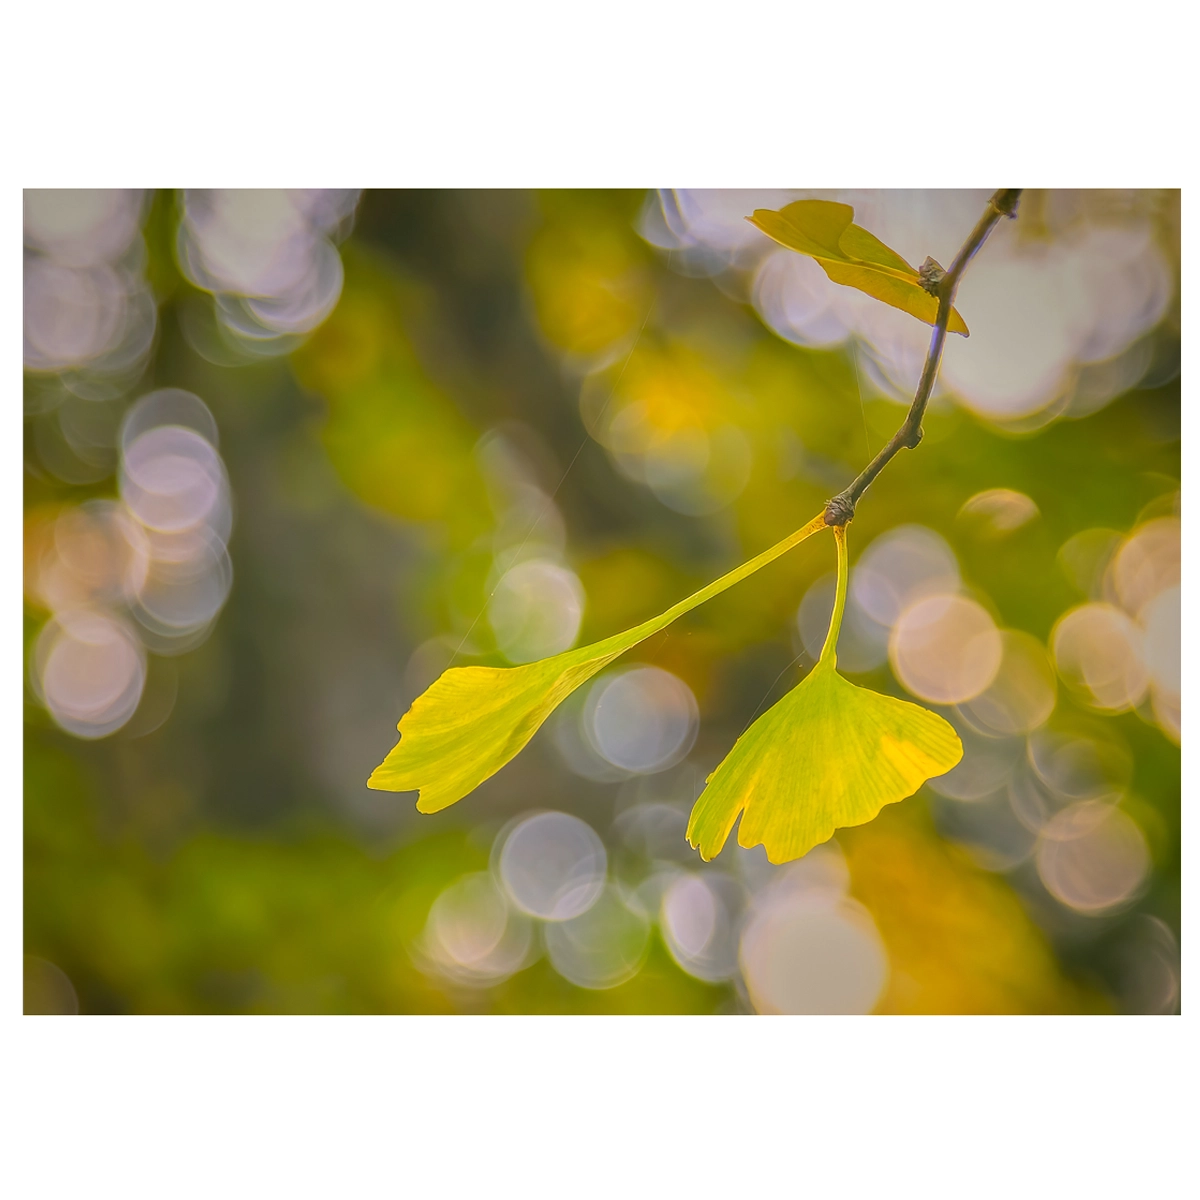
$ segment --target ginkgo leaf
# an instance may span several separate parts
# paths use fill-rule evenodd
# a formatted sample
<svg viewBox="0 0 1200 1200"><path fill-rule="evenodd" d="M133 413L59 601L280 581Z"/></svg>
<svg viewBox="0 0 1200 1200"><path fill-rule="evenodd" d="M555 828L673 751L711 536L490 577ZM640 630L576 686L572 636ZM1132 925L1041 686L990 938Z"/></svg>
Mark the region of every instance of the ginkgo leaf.
<svg viewBox="0 0 1200 1200"><path fill-rule="evenodd" d="M690 611L761 568L827 525L823 512L804 527L654 618L605 640L532 663L510 668L471 666L446 670L413 704L398 724L401 739L369 778L368 787L392 791L420 790L417 809L426 813L438 812L465 796L519 753L555 708L577 688L625 652Z"/></svg>
<svg viewBox="0 0 1200 1200"><path fill-rule="evenodd" d="M922 288L917 270L873 235L853 223L853 208L846 204L821 200L799 200L777 210L758 209L747 219L769 237L788 248L814 258L833 282L858 289L931 325L936 324L938 300ZM969 336L969 330L957 310L952 309L947 330Z"/></svg>
<svg viewBox="0 0 1200 1200"><path fill-rule="evenodd" d="M780 864L800 857L842 827L863 824L873 819L885 805L911 796L928 779L947 772L961 760L963 746L950 724L925 708L854 685L837 673L835 646L845 604L847 569L844 527L837 527L838 585L830 629L819 662L804 680L751 726L709 778L692 811L686 838L706 862L720 852L740 814L738 844L746 848L764 844L769 861Z"/></svg>

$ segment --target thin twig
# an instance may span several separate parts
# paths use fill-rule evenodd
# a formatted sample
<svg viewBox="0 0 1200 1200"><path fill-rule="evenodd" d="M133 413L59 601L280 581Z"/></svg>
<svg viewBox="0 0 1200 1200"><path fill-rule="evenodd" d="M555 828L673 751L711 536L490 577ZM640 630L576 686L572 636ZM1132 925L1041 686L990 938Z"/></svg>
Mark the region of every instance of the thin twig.
<svg viewBox="0 0 1200 1200"><path fill-rule="evenodd" d="M921 270L922 283L938 300L938 310L929 350L913 401L903 423L884 447L848 487L828 502L825 512L826 523L831 526L843 526L853 518L858 499L901 448L916 448L923 435L921 424L941 360L956 290L966 267L1002 216L1014 216L1021 189L1001 189L990 198L987 209L959 251L948 270L944 271L931 259L927 259Z"/></svg>

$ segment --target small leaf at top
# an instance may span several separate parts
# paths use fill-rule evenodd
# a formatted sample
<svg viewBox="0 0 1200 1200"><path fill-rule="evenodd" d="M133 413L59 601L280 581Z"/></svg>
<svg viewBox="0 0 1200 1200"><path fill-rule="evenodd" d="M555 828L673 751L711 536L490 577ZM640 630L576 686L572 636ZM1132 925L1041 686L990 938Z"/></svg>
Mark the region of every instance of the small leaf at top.
<svg viewBox="0 0 1200 1200"><path fill-rule="evenodd" d="M842 236L853 220L853 209L850 205L824 200L800 200L792 203L779 210L758 209L747 219L769 236L789 248L816 258L847 259L847 253L839 246Z"/></svg>
<svg viewBox="0 0 1200 1200"><path fill-rule="evenodd" d="M858 289L931 325L936 324L938 301L922 288L917 270L872 234L852 223L853 208L846 204L821 200L799 200L777 210L758 209L747 219L768 236L788 248L814 258L833 282ZM947 330L969 336L969 331L958 310L952 309Z"/></svg>
<svg viewBox="0 0 1200 1200"><path fill-rule="evenodd" d="M687 839L706 862L719 854L740 814L738 843L746 849L762 843L772 864L794 860L833 835L837 828L863 824L873 819L885 805L911 796L927 779L947 772L961 760L963 746L947 721L920 706L856 686L837 673L835 647L845 602L847 573L844 527L837 527L839 572L834 612L820 661L804 680L751 726L709 778L688 822Z"/></svg>
<svg viewBox="0 0 1200 1200"><path fill-rule="evenodd" d="M854 224L849 224L840 238L840 247L847 256L866 264L882 267L886 269L916 275L920 275L908 262L868 231Z"/></svg>
<svg viewBox="0 0 1200 1200"><path fill-rule="evenodd" d="M394 791L419 790L418 811L434 813L459 800L500 769L522 749L555 708L577 688L619 656L711 598L760 569L826 525L823 511L804 527L661 614L636 627L589 646L571 650L541 661L510 668L471 666L446 670L412 705L399 723L400 740L367 781L372 789Z"/></svg>

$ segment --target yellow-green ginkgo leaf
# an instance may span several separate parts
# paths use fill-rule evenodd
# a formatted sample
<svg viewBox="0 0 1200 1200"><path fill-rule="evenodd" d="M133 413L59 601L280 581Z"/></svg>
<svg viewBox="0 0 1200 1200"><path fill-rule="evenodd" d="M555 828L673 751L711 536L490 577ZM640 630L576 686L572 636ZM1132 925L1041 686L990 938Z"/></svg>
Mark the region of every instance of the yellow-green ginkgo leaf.
<svg viewBox="0 0 1200 1200"><path fill-rule="evenodd" d="M651 620L595 644L571 650L540 661L509 668L470 666L446 670L413 704L398 724L401 739L367 781L372 789L394 791L420 790L417 808L426 814L439 811L465 796L517 755L555 708L577 688L625 652L701 604L760 569L826 525L823 512L804 527Z"/></svg>
<svg viewBox="0 0 1200 1200"><path fill-rule="evenodd" d="M814 258L833 282L858 289L931 325L936 324L938 300L922 288L917 270L873 235L853 223L853 208L846 204L821 200L799 200L777 210L758 209L747 219L768 236L788 248ZM947 330L969 336L969 330L959 313L952 309Z"/></svg>
<svg viewBox="0 0 1200 1200"><path fill-rule="evenodd" d="M873 819L885 805L911 796L926 780L949 770L962 759L961 741L947 721L920 706L856 686L837 673L835 645L845 603L847 570L844 527L837 527L838 584L829 633L818 664L802 682L751 726L713 773L692 811L686 837L707 862L720 852L740 814L738 843L746 849L762 843L771 863L795 860L832 836L837 828L863 824Z"/></svg>

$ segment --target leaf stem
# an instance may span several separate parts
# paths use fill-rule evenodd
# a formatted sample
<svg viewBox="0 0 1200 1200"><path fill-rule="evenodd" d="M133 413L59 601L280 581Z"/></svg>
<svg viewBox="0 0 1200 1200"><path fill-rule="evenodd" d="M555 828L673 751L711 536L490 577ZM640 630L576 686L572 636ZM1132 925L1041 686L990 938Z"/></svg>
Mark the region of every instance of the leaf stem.
<svg viewBox="0 0 1200 1200"><path fill-rule="evenodd" d="M929 349L914 398L903 423L884 447L848 487L828 502L825 512L826 523L834 527L842 527L853 517L858 500L883 469L902 448L916 448L923 435L921 424L941 361L955 293L965 269L1002 216L1014 216L1021 189L999 189L989 200L987 208L958 252L949 269L942 273L935 265L927 263L928 289L938 297L938 311Z"/></svg>
<svg viewBox="0 0 1200 1200"><path fill-rule="evenodd" d="M827 663L835 669L837 662L836 647L844 612L848 583L848 562L846 525L833 526L837 547L837 577L835 599L826 640L817 665Z"/></svg>

